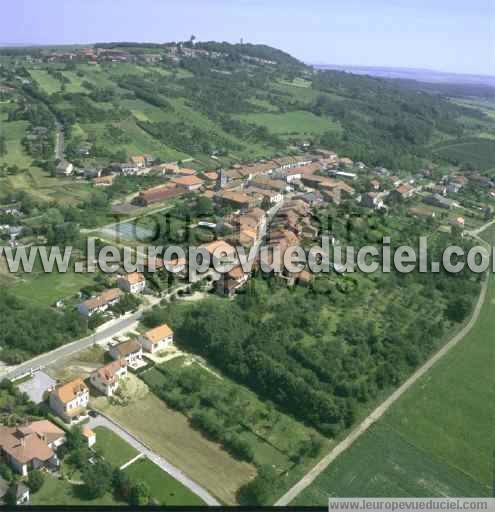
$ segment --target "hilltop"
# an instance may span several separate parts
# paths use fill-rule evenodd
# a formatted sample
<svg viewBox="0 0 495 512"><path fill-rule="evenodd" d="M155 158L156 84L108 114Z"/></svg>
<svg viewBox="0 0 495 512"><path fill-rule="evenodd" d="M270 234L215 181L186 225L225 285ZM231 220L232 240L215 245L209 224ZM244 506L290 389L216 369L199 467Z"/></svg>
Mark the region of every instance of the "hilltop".
<svg viewBox="0 0 495 512"><path fill-rule="evenodd" d="M199 157L206 167L216 167L285 153L300 145L315 145L340 152L368 164L411 171L431 161L452 160L450 153L438 152L438 145L474 142L485 157L460 158L462 163L489 169L495 165L486 145L494 134L492 114L476 105L455 103L436 91L424 92L422 87L381 78L355 75L333 70L317 71L280 50L263 45L189 41L182 43L149 44L127 43L99 43L90 47L38 48L8 48L0 51L2 95L5 101L1 106L9 138L26 135L22 121L30 121L53 130L56 118L65 126L68 156L84 167L122 161L132 153L150 153L165 161ZM12 153L6 161L24 163L28 160Z"/></svg>

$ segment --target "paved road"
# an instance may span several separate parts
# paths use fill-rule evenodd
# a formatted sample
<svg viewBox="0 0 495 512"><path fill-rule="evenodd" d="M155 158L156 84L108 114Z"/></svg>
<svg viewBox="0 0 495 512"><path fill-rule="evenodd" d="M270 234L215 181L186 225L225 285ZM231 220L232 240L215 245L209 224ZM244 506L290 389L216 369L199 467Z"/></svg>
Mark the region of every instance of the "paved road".
<svg viewBox="0 0 495 512"><path fill-rule="evenodd" d="M131 433L126 430L116 422L101 414L95 418L90 418L88 425L91 428L102 426L108 428L165 471L189 489L203 500L207 504L213 506L222 505L202 487L187 476L179 469L174 466L162 457L157 454L150 449L136 437Z"/></svg>
<svg viewBox="0 0 495 512"><path fill-rule="evenodd" d="M422 366L417 370L397 389L379 406L367 417L342 441L338 444L312 469L296 484L283 496L275 503L275 506L285 506L289 504L323 472L338 456L348 448L375 422L382 417L395 402L442 358L447 353L468 334L478 319L482 306L484 302L490 277L489 275L482 284L481 291L477 302L471 317L467 324L447 343L437 352Z"/></svg>
<svg viewBox="0 0 495 512"><path fill-rule="evenodd" d="M137 312L119 319L119 321L89 336L60 347L50 352L41 355L27 361L6 372L1 378L15 379L27 373L32 369L36 369L45 367L62 357L71 355L91 346L95 343L117 335L128 329L132 324L140 319L143 310Z"/></svg>

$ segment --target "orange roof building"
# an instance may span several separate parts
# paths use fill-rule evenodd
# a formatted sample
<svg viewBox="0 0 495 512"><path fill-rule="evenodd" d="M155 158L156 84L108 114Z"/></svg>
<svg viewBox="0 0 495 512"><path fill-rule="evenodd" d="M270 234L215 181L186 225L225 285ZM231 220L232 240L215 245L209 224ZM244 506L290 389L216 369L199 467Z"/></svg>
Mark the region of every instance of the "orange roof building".
<svg viewBox="0 0 495 512"><path fill-rule="evenodd" d="M172 345L173 341L173 332L171 328L166 324L162 324L144 333L140 338L141 344L142 342L143 349L151 353L154 353L163 350L168 347Z"/></svg>

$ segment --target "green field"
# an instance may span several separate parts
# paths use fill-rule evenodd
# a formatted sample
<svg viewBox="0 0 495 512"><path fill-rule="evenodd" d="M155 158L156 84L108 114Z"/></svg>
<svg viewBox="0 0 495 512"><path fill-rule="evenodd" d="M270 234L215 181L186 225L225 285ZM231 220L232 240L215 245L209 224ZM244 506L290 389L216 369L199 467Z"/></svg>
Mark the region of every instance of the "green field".
<svg viewBox="0 0 495 512"><path fill-rule="evenodd" d="M245 121L266 127L271 133L279 135L311 135L318 134L339 129L338 125L328 118L318 117L310 112L302 111L295 111L282 114L268 113L245 114L237 117Z"/></svg>
<svg viewBox="0 0 495 512"><path fill-rule="evenodd" d="M39 86L44 92L48 94L52 94L60 91L61 87L60 81L55 78L48 73L48 71L41 69L32 69L28 71L30 72L32 78L36 81Z"/></svg>
<svg viewBox="0 0 495 512"><path fill-rule="evenodd" d="M28 301L47 306L52 304L57 300L62 298L67 300L73 298L81 288L94 284L94 278L95 274L83 273L75 273L71 271L64 273L55 273L57 272L46 273L41 271L24 274L13 282L13 289L18 297L24 298Z"/></svg>
<svg viewBox="0 0 495 512"><path fill-rule="evenodd" d="M325 505L327 495L342 496L490 496L493 482L493 463L495 411L493 405L495 401L495 353L492 334L495 330L495 281L491 279L486 299L479 318L472 331L398 401L378 424L360 438L356 444L344 453L320 475L314 483L295 500L296 505Z"/></svg>
<svg viewBox="0 0 495 512"><path fill-rule="evenodd" d="M2 192L23 191L30 193L36 199L43 201L56 201L65 204L77 204L89 197L93 189L91 185L87 183L52 177L42 170L34 166L23 172L0 179L0 187Z"/></svg>
<svg viewBox="0 0 495 512"><path fill-rule="evenodd" d="M94 431L96 435L96 441L94 448L102 455L105 460L115 467L120 467L138 455L138 451L110 430L104 427L96 427Z"/></svg>
<svg viewBox="0 0 495 512"><path fill-rule="evenodd" d="M105 494L102 498L94 499L87 499L84 494L84 487L80 485L73 485L66 481L58 479L50 475L46 475L44 484L40 491L31 495L30 505L41 506L105 506L116 506L125 504L116 501L111 494Z"/></svg>
<svg viewBox="0 0 495 512"><path fill-rule="evenodd" d="M33 159L26 153L21 143L21 141L24 136L29 125L28 121L9 121L9 122L2 120L1 122L0 133L5 136L7 153L2 157L0 157L0 164L5 163L9 165L16 165L21 168L29 166Z"/></svg>
<svg viewBox="0 0 495 512"><path fill-rule="evenodd" d="M205 503L197 496L154 463L147 459L139 459L124 470L126 474L134 480L140 480L146 483L151 489L151 497L155 500L162 506L201 506Z"/></svg>
<svg viewBox="0 0 495 512"><path fill-rule="evenodd" d="M457 164L471 164L481 170L486 170L495 167L495 144L493 140L481 138L476 139L468 139L450 142L435 146L433 150L437 156Z"/></svg>

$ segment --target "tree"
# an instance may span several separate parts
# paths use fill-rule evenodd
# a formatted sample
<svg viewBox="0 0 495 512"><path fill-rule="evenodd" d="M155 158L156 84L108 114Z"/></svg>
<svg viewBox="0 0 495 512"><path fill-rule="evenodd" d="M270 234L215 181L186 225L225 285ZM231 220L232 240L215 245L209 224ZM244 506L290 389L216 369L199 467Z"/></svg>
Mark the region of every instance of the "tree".
<svg viewBox="0 0 495 512"><path fill-rule="evenodd" d="M150 500L150 496L151 492L149 486L145 482L141 481L137 481L132 488L131 493L131 499L130 501L131 505L140 506L144 506L148 504Z"/></svg>
<svg viewBox="0 0 495 512"><path fill-rule="evenodd" d="M93 498L101 497L110 490L112 483L112 467L106 462L100 459L96 464L88 465L83 468L82 475L88 497Z"/></svg>
<svg viewBox="0 0 495 512"><path fill-rule="evenodd" d="M446 310L447 318L451 321L461 322L465 319L468 314L470 310L471 304L468 298L459 296L452 299L448 304Z"/></svg>
<svg viewBox="0 0 495 512"><path fill-rule="evenodd" d="M251 481L240 488L239 493L239 501L241 505L251 506L258 505L266 505L277 486L277 474L273 467L266 465L259 467L257 476Z"/></svg>
<svg viewBox="0 0 495 512"><path fill-rule="evenodd" d="M125 473L119 469L115 469L113 473L112 485L116 492L119 497L126 501L130 501L133 488L132 482L129 476Z"/></svg>
<svg viewBox="0 0 495 512"><path fill-rule="evenodd" d="M17 483L13 482L9 487L6 494L5 493L4 500L6 505L16 505L17 503Z"/></svg>
<svg viewBox="0 0 495 512"><path fill-rule="evenodd" d="M5 136L2 133L0 136L0 156L2 157L6 155L7 153L7 149Z"/></svg>
<svg viewBox="0 0 495 512"><path fill-rule="evenodd" d="M35 493L39 491L42 487L45 479L43 473L42 473L38 470L32 470L29 474L27 484L31 492Z"/></svg>

